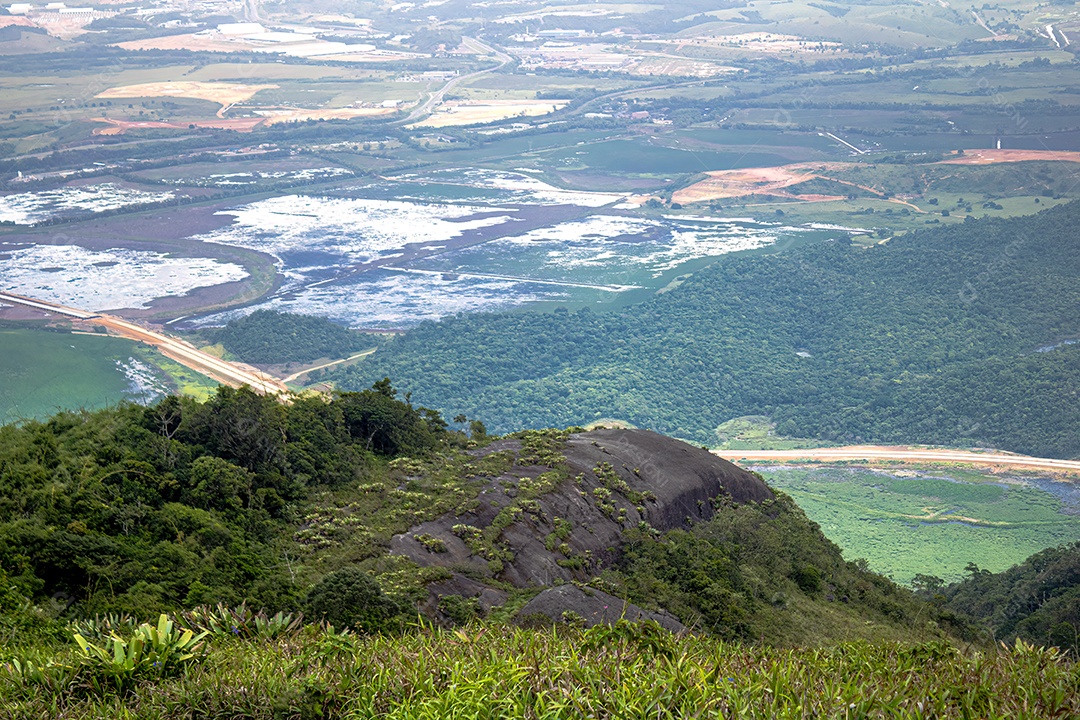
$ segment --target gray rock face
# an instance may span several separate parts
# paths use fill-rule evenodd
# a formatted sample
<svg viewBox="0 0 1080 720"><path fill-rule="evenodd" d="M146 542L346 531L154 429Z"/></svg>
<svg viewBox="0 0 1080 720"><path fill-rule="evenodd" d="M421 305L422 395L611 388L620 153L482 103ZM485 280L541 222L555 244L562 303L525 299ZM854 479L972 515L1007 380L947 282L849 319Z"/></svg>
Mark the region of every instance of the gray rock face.
<svg viewBox="0 0 1080 720"><path fill-rule="evenodd" d="M601 591L592 589L584 590L574 585L564 585L544 590L519 610L518 617L525 618L531 615L542 615L555 622L567 619L564 613L572 613L582 619L586 627L602 624L613 624L622 619L632 621L653 620L672 632L680 632L686 629L684 625L671 615L646 611L633 604Z"/></svg>
<svg viewBox="0 0 1080 720"><path fill-rule="evenodd" d="M458 594L480 598L481 606L498 603L503 594L486 592L488 578L517 588L556 588L542 593L529 605L546 598L532 610L557 618L553 604L574 594L565 585L587 581L619 560L624 530L663 532L709 519L714 514L713 499L724 497L736 503L758 502L773 498L773 494L759 478L700 448L652 432L640 430L598 430L570 436L563 449L567 473L540 466L517 464L505 474L491 479L470 511L427 522L391 539L391 552L409 557L422 566L443 566L455 573L453 579L432 587L433 594ZM520 440L500 440L483 449L483 453L521 452ZM600 604L622 608L623 601L614 599ZM575 596L592 613L594 603Z"/></svg>

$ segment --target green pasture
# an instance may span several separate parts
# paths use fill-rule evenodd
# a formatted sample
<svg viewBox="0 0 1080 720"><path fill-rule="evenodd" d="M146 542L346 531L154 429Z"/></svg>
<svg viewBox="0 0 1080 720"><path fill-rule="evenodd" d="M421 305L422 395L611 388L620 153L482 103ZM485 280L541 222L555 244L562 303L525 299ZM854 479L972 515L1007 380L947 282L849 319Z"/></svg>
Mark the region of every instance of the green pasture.
<svg viewBox="0 0 1080 720"><path fill-rule="evenodd" d="M124 399L128 383L115 363L126 361L136 354L135 343L122 339L37 330L0 328L0 422L4 423L33 418L44 418L61 410L94 409L117 403Z"/></svg>
<svg viewBox="0 0 1080 720"><path fill-rule="evenodd" d="M918 470L876 471L854 467L758 467L770 485L790 495L827 536L842 548L847 559L866 558L870 568L907 584L918 573L938 576L948 581L960 579L969 561L993 572L1002 571L1044 548L1080 539L1080 516L1066 513L1061 499L1023 479L1004 480L972 471Z"/></svg>
<svg viewBox="0 0 1080 720"><path fill-rule="evenodd" d="M190 396L202 401L207 401L219 386L217 382L145 346L139 345L134 350L145 361L151 363L168 376L177 393Z"/></svg>
<svg viewBox="0 0 1080 720"><path fill-rule="evenodd" d="M766 416L745 416L724 422L716 428L717 450L784 450L819 447L823 445L822 440L789 438L775 434L775 424Z"/></svg>
<svg viewBox="0 0 1080 720"><path fill-rule="evenodd" d="M757 0L742 7L708 12L717 22L684 31L684 35L721 30L732 33L730 22L740 22L742 32L765 32L794 35L809 39L862 44L878 43L902 46L937 46L954 45L962 41L987 37L988 33L972 21L970 14L955 8L932 4L888 5L864 4L839 6L798 0L788 3L777 3Z"/></svg>
<svg viewBox="0 0 1080 720"><path fill-rule="evenodd" d="M317 81L329 78L339 78L361 80L386 76L385 72L338 65L295 64L276 62L251 62L249 63L214 63L191 69L182 79L187 80L208 82L212 81L258 83L271 83L293 81Z"/></svg>
<svg viewBox="0 0 1080 720"><path fill-rule="evenodd" d="M781 165L790 161L787 157L750 148L725 152L692 148L684 149L675 144L651 142L647 139L616 139L580 146L557 149L543 154L545 162L551 167L570 170L587 168L602 171L657 176L666 176L698 173L713 170Z"/></svg>
<svg viewBox="0 0 1080 720"><path fill-rule="evenodd" d="M1073 55L1066 51L1047 47L1030 50L1013 49L990 51L981 48L978 53L958 53L948 57L918 60L902 65L894 66L890 69L902 68L907 69L923 67L929 69L954 68L985 68L990 65L992 69L1011 68L1026 62L1045 59L1050 61L1058 70L1067 70L1073 59ZM984 18L986 14L979 12Z"/></svg>
<svg viewBox="0 0 1080 720"><path fill-rule="evenodd" d="M578 93L585 91L600 93L615 92L637 84L624 78L545 76L499 73L480 76L455 87L453 91L453 95L474 100L534 100L539 92L549 96L558 95L564 98L571 98Z"/></svg>
<svg viewBox="0 0 1080 720"><path fill-rule="evenodd" d="M204 399L217 387L216 383L138 343L115 337L79 334L35 328L0 326L0 424L47 417L61 410L95 409L118 403L127 398L128 382L116 363L137 359L157 368L179 392Z"/></svg>
<svg viewBox="0 0 1080 720"><path fill-rule="evenodd" d="M644 89L634 92L626 97L649 99L657 99L677 97L698 100L708 100L715 99L719 101L732 96L733 90L727 86L716 86L699 84L695 84L687 86L681 85L673 87L656 89Z"/></svg>

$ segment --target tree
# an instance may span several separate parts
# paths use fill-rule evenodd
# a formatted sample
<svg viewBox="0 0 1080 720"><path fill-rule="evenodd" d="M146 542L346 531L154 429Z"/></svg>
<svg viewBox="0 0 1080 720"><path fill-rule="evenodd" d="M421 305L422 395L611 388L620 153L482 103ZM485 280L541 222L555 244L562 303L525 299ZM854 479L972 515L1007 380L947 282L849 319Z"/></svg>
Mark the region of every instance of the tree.
<svg viewBox="0 0 1080 720"><path fill-rule="evenodd" d="M375 632L387 628L390 620L399 610L397 604L383 593L376 581L358 568L348 567L328 575L313 588L308 596L308 606L311 616L325 621L339 628L347 627L366 632Z"/></svg>
<svg viewBox="0 0 1080 720"><path fill-rule="evenodd" d="M238 511L245 505L242 497L250 497L252 481L252 475L244 469L220 458L204 455L193 462L191 468L192 501L195 506L207 509Z"/></svg>
<svg viewBox="0 0 1080 720"><path fill-rule="evenodd" d="M944 580L936 576L919 573L915 575L911 583L913 588L918 592L932 598L944 588Z"/></svg>

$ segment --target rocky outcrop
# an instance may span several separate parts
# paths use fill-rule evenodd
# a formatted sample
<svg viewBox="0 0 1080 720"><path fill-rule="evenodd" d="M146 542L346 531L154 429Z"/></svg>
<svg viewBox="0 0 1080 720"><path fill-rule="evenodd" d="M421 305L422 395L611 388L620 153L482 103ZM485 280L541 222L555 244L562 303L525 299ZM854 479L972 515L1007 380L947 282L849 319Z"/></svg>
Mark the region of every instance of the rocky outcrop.
<svg viewBox="0 0 1080 720"><path fill-rule="evenodd" d="M560 438L554 458L549 452L538 465L534 447L518 439L499 440L483 449L482 455L502 453L515 464L506 472L487 481L469 511L428 522L392 539L391 553L407 556L422 566L440 566L452 571L451 579L431 586L433 596L453 594L476 598L485 610L506 600L503 588L549 588L532 601L533 611L557 618L559 603L574 594L575 601L564 608L583 607L590 613L576 612L587 620L597 615L593 596L579 595L563 587L585 582L618 561L625 532L660 533L712 518L717 498L736 503L759 502L774 497L768 487L758 478L707 451L652 432L640 430L597 430ZM622 601L613 598L598 605L624 609Z"/></svg>
<svg viewBox="0 0 1080 720"><path fill-rule="evenodd" d="M543 590L518 611L517 617L527 621L531 616L542 615L550 621L577 621L588 627L600 624L613 624L622 619L631 621L652 620L673 632L682 632L686 626L669 614L646 611L633 604L601 591L590 588L582 588L575 585L564 585Z"/></svg>

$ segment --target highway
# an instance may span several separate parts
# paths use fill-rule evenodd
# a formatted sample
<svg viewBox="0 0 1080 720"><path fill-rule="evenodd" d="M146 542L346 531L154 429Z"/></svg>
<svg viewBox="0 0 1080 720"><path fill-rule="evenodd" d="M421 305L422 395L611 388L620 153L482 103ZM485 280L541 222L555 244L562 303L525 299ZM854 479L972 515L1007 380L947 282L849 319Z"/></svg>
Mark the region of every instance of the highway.
<svg viewBox="0 0 1080 720"><path fill-rule="evenodd" d="M460 83L498 70L505 66L514 59L510 56L473 38L463 36L462 43L471 49L480 53L486 53L494 55L501 63L497 66L481 70L454 78L449 81L439 90L430 94L428 99L414 110L405 118L393 124L406 124L414 122L429 114L440 104L447 93Z"/></svg>
<svg viewBox="0 0 1080 720"><path fill-rule="evenodd" d="M732 462L741 463L757 461L785 462L872 461L876 460L918 463L956 463L980 465L1014 467L1020 469L1080 472L1080 461L1033 457L993 451L981 452L943 449L927 449L898 446L849 446L841 447L762 451L756 450L716 450L715 454Z"/></svg>
<svg viewBox="0 0 1080 720"><path fill-rule="evenodd" d="M283 382L252 367L226 361L196 348L189 343L111 315L89 312L79 309L7 293L0 292L0 302L25 306L68 317L91 322L123 337L155 347L166 356L197 372L224 384L236 387L247 385L260 394L281 394L290 391Z"/></svg>

